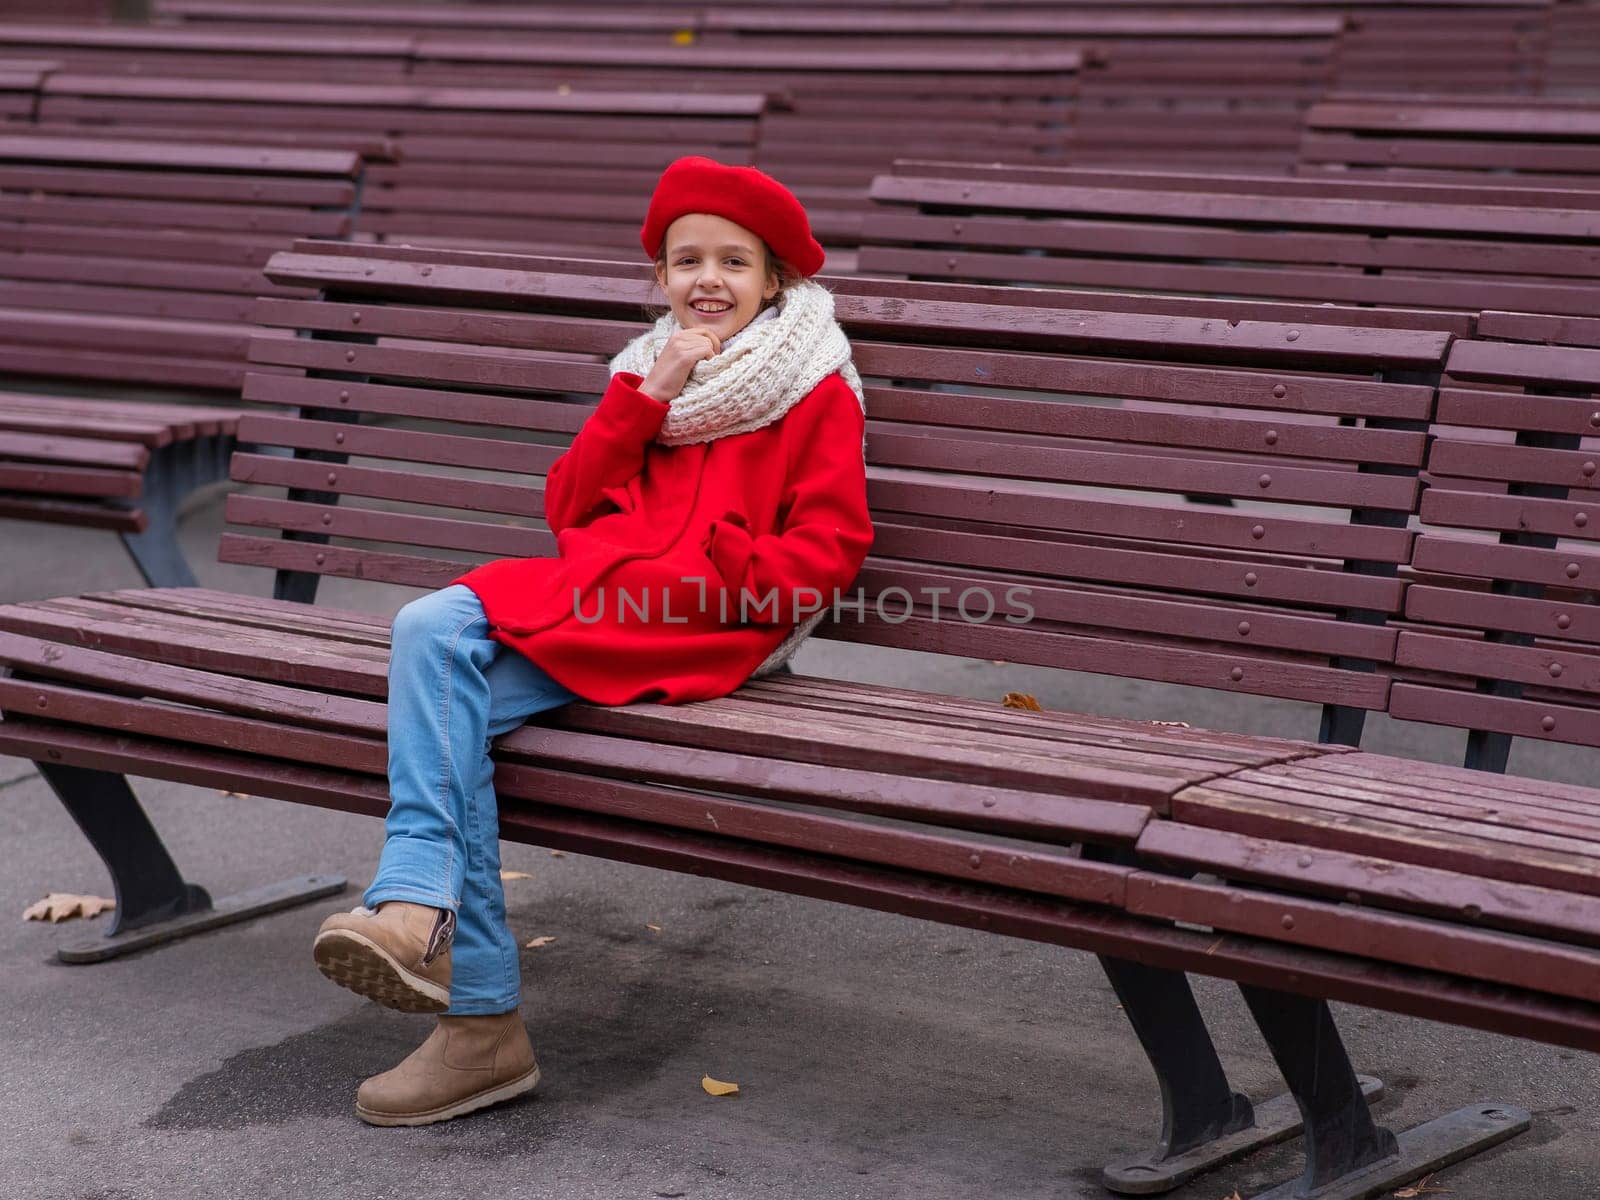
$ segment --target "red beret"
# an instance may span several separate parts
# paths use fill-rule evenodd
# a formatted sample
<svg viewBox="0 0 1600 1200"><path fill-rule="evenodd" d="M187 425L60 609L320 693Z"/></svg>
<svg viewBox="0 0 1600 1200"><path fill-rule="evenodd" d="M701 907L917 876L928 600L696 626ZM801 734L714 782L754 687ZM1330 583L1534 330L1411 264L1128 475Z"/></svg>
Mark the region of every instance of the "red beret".
<svg viewBox="0 0 1600 1200"><path fill-rule="evenodd" d="M691 156L678 159L665 169L653 194L641 233L641 242L647 255L656 259L670 224L679 217L693 213L706 213L724 217L758 234L779 258L808 278L823 267L824 251L812 235L806 211L793 193L771 176L755 168L725 165L705 157Z"/></svg>

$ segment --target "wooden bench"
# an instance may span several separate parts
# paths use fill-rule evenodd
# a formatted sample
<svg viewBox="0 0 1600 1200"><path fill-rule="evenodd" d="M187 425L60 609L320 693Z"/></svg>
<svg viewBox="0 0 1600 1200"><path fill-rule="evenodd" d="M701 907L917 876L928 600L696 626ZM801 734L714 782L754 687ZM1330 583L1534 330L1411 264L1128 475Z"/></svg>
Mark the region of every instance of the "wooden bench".
<svg viewBox="0 0 1600 1200"><path fill-rule="evenodd" d="M685 706L566 707L498 742L502 836L1065 945L1100 955L1162 1083L1165 1128L1156 1151L1107 1168L1106 1181L1122 1192L1154 1192L1301 1126L1286 1098L1256 1106L1230 1087L1182 971L1237 980L1306 1117L1311 1144L1303 1187L1322 1197L1372 1195L1526 1128L1528 1114L1506 1103L1473 1105L1395 1139L1374 1124L1324 997L1591 1049L1600 1048L1600 903L1592 839L1534 856L1481 836L1443 866L1400 827L1369 835L1358 851L1325 846L1314 833L1328 786L1386 789L1425 810L1433 787L1493 786L1484 776L1310 744L1027 710L797 675L752 683L722 700ZM1385 705L1397 608L1424 436L1450 334L927 302L907 283L898 296L839 297L869 389L869 488L879 536L862 576L862 618L823 626L835 638L1332 702L1331 732L1351 737L1349 714ZM0 608L0 752L33 758L105 857L118 887L119 933L66 955L100 957L284 902L294 888L216 905L176 870L121 775L165 778L377 815L385 810L385 617L308 607L322 574L436 588L480 556L551 553L538 485L606 377L605 357L639 329L645 283L616 274L515 270L513 256L304 245L269 268L281 287L321 287L321 299L265 300L263 323L310 337L259 339L252 352L261 365L307 372L251 376L246 396L299 408L298 417L250 415L240 435L297 456L235 455L234 478L275 491L233 497L221 558L278 570L275 600L178 588L36 602ZM938 620L928 602L972 588L1010 606L1007 587L1027 587L1030 621ZM1544 796L1594 804L1596 793L1516 781L1497 802L1538 815ZM1252 498L1249 513L1196 512L1170 496L1193 485ZM1129 395L1229 409L1201 420L1104 406ZM1298 781L1300 807L1252 805L1253 792ZM419 428L371 427L361 417L426 418Z"/></svg>
<svg viewBox="0 0 1600 1200"><path fill-rule="evenodd" d="M1300 149L1299 170L1306 174L1373 175L1406 179L1479 179L1535 187L1600 189L1600 96L1588 99L1368 96L1351 94L1331 98L1308 111Z"/></svg>
<svg viewBox="0 0 1600 1200"><path fill-rule="evenodd" d="M253 304L258 295L294 295L265 279L261 269L272 253L304 235L339 237L350 233L357 209L362 159L347 153L10 134L0 136L0 328L0 515L117 530L148 582L171 585L194 582L177 544L176 521L181 500L197 486L223 479L232 449ZM159 389L163 403L134 403L131 392ZM211 403L200 407L171 402L177 392Z"/></svg>
<svg viewBox="0 0 1600 1200"><path fill-rule="evenodd" d="M494 4L490 5L356 2L349 3L291 0L154 0L150 9L154 20L190 26L256 31L331 27L355 30L379 27L390 32L486 31L548 35L647 37L695 36L701 27L702 5L698 3L646 8L637 4L610 4L570 6Z"/></svg>
<svg viewBox="0 0 1600 1200"><path fill-rule="evenodd" d="M389 240L615 253L635 247L643 205L662 169L681 154L704 154L732 164L751 162L768 100L763 95L582 92L504 88L457 88L251 80L152 79L61 73L47 81L40 104L39 123L48 130L128 129L151 135L256 137L260 134L336 146L380 144L392 148L393 161L373 164L366 177L359 233Z"/></svg>
<svg viewBox="0 0 1600 1200"><path fill-rule="evenodd" d="M1283 167L1292 162L1302 113L1331 86L1342 18L1315 14L1210 12L1167 6L1141 10L1065 7L1011 13L951 7L931 12L883 10L841 13L797 7L727 6L707 11L704 45L823 47L877 48L922 46L1006 50L1054 47L1083 50L1085 57L1070 154L1072 163L1154 161L1172 164L1259 164ZM1016 156L995 152L987 158L1015 160Z"/></svg>
<svg viewBox="0 0 1600 1200"><path fill-rule="evenodd" d="M399 81L407 75L414 41L408 35L321 33L316 32L267 34L200 28L156 27L133 24L53 24L18 21L0 24L0 57L50 60L69 70L159 76L184 75L221 78L339 79L346 81Z"/></svg>
<svg viewBox="0 0 1600 1200"><path fill-rule="evenodd" d="M34 120L39 92L43 81L54 68L56 64L29 60L0 58L0 131L8 131L19 124L30 123Z"/></svg>
<svg viewBox="0 0 1600 1200"><path fill-rule="evenodd" d="M471 38L435 34L419 36L414 77L420 84L568 88L574 91L667 89L675 93L780 93L792 99L792 109L770 113L763 121L755 162L795 189L830 247L853 245L870 178L899 156L940 156L989 160L999 156L1022 161L1065 161L1081 58L1075 51L964 51L949 49L743 49L736 55L714 45L661 46L651 50L593 41L574 44L527 37Z"/></svg>
<svg viewBox="0 0 1600 1200"><path fill-rule="evenodd" d="M1397 717L1469 729L1468 764L1503 772L1514 736L1600 746L1600 669L1594 652L1600 636L1594 612L1600 561L1595 545L1600 516L1600 320L1547 318L1528 314L1485 313L1476 339L1456 343L1449 360L1428 465L1430 484L1424 500L1397 660L1411 677L1396 684L1389 709Z"/></svg>
<svg viewBox="0 0 1600 1200"><path fill-rule="evenodd" d="M1544 70L1544 93L1553 96L1593 97L1595 76L1600 69L1600 8L1591 3L1557 3L1551 18L1551 26Z"/></svg>
<svg viewBox="0 0 1600 1200"><path fill-rule="evenodd" d="M1053 182L1011 182L1003 169L967 178L880 176L874 182L859 261L860 271L926 278L1154 290L1188 294L1453 309L1470 312L1496 307L1560 314L1585 314L1600 306L1600 215L1589 192L1545 208L1519 189L1469 190L1446 202L1438 191L1417 199L1400 190L1384 198L1322 192L1317 181L1196 175L1132 171L1117 179L1104 172L1030 168L1031 178Z"/></svg>

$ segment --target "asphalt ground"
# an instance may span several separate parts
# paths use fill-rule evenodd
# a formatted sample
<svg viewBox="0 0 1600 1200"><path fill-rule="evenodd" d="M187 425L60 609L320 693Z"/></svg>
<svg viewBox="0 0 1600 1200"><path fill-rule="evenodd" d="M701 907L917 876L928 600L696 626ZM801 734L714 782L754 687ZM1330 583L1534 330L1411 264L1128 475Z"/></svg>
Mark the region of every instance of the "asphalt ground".
<svg viewBox="0 0 1600 1200"><path fill-rule="evenodd" d="M418 1130L367 1128L351 1112L356 1084L400 1060L425 1036L428 1020L384 1012L326 983L310 964L310 937L326 912L352 904L375 864L382 830L372 819L144 780L136 788L184 871L218 896L312 871L348 875L350 893L99 966L67 967L53 957L57 943L82 936L85 924L22 922L22 909L51 890L110 894L105 870L28 762L0 758L0 911L11 912L0 948L0 1200L167 1200L675 1197L796 1200L1025 1198L1100 1200L1099 1166L1146 1149L1158 1125L1158 1089L1092 957L1030 943L532 847L507 845L504 866L531 876L507 883L511 920L520 940L556 939L523 955L524 1013L545 1072L535 1096L461 1121ZM1335 1010L1357 1068L1387 1081L1379 1118L1400 1129L1479 1100L1520 1105L1536 1113L1531 1132L1430 1180L1441 1200L1584 1200L1600 1192L1600 1069L1594 1056L1343 1005ZM799 671L993 699L1028 690L1046 706L1293 736L1314 736L1314 707L1098 677L812 641L795 660ZM0 521L0 601L138 585L139 578L111 535ZM1259 1101L1283 1090L1275 1068L1233 988L1203 979L1196 986L1235 1085ZM1241 1160L1171 1194L1178 1200L1244 1198L1300 1171L1293 1142ZM183 537L205 585L264 595L268 573L214 563L222 502L213 491L186 518ZM1432 761L1459 761L1462 734L1374 719L1365 747ZM1564 747L1518 746L1513 771L1592 783L1600 756ZM326 603L392 611L411 593L330 581ZM741 1084L738 1097L712 1098L699 1085L704 1074Z"/></svg>

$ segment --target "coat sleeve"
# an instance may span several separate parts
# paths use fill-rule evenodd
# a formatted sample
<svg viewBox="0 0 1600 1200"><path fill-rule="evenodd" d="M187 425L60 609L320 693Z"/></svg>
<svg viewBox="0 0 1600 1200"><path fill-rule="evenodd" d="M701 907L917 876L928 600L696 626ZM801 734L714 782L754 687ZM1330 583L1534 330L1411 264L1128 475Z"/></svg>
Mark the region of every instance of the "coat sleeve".
<svg viewBox="0 0 1600 1200"><path fill-rule="evenodd" d="M742 613L754 624L795 624L810 612L832 606L835 590L845 588L857 575L872 543L873 533L866 498L866 477L862 449L864 418L857 398L838 377L831 378L825 404L803 405L809 418L787 431L798 448L783 489L785 516L778 533L752 536L742 513L729 513L712 523L706 551L730 590L752 597ZM820 593L821 599L797 592L808 588Z"/></svg>
<svg viewBox="0 0 1600 1200"><path fill-rule="evenodd" d="M656 435L668 412L668 406L639 391L640 377L625 373L614 374L597 408L587 419L567 451L549 468L545 490L545 515L553 534L588 523L614 505L601 494L607 489L622 487L642 472L647 444Z"/></svg>

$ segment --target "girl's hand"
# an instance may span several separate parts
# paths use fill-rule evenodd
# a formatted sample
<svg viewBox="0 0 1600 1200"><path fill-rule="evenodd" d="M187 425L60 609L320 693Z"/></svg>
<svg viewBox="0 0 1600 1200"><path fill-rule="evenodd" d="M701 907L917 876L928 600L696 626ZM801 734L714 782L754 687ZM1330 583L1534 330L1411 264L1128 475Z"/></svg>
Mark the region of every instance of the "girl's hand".
<svg viewBox="0 0 1600 1200"><path fill-rule="evenodd" d="M639 390L649 397L668 404L680 394L694 366L720 352L721 342L717 335L704 328L681 329L672 335L658 357L648 376L642 382Z"/></svg>

